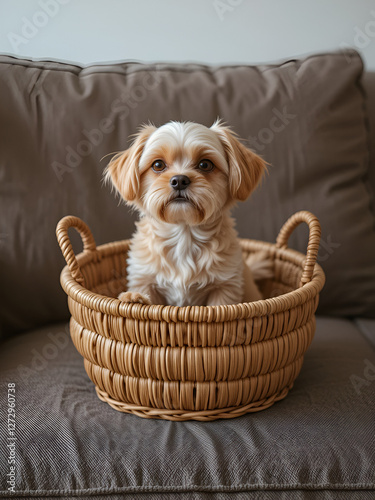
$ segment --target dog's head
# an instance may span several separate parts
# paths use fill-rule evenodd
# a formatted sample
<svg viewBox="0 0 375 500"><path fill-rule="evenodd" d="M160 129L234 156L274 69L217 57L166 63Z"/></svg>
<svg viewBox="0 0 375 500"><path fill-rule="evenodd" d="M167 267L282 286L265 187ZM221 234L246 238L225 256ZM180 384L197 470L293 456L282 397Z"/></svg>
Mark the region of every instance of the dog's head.
<svg viewBox="0 0 375 500"><path fill-rule="evenodd" d="M222 211L232 205L234 201L246 199L257 185L265 169L265 162L257 155L243 145L229 129L217 121L210 128L191 122L170 122L158 128L151 125L143 126L130 148L114 157L107 167L106 174L126 202L137 207L141 212L168 223L185 223L189 225L198 225L221 215Z"/></svg>

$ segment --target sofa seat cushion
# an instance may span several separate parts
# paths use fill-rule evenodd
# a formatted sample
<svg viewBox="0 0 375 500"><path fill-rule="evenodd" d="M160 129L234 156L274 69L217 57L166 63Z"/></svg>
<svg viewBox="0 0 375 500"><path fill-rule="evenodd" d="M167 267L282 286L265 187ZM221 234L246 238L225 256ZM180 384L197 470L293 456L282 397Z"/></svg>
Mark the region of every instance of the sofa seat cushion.
<svg viewBox="0 0 375 500"><path fill-rule="evenodd" d="M77 353L69 337L67 324L58 324L13 337L3 344L0 355L1 377L1 409L7 408L7 383L15 384L16 396L15 496L27 495L43 498L55 495L63 498L93 496L118 495L122 498L164 498L203 498L197 494L212 493L223 499L230 493L241 498L259 498L259 490L269 491L263 498L282 498L280 491L288 492L286 498L371 498L366 495L375 487L374 476L375 451L373 437L375 433L375 350L353 321L318 317L316 335L306 355L301 374L287 398L265 411L233 419L203 423L194 421L176 422L148 419L117 412L97 398L93 385L85 373L81 356ZM0 459L1 478L0 497L8 498L6 475L9 471L8 457L3 452ZM7 442L7 425L1 425L1 442Z"/></svg>

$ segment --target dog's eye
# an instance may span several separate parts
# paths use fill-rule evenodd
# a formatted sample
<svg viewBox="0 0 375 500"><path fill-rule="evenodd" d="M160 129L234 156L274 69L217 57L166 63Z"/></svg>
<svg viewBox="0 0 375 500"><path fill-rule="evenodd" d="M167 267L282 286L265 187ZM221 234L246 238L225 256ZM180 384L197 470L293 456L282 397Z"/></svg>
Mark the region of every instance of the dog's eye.
<svg viewBox="0 0 375 500"><path fill-rule="evenodd" d="M204 172L210 172L215 168L213 163L209 160L203 160L199 162L198 166L199 170L203 171Z"/></svg>
<svg viewBox="0 0 375 500"><path fill-rule="evenodd" d="M165 163L161 160L157 160L153 162L152 167L151 167L154 172L161 172L166 169L166 167Z"/></svg>

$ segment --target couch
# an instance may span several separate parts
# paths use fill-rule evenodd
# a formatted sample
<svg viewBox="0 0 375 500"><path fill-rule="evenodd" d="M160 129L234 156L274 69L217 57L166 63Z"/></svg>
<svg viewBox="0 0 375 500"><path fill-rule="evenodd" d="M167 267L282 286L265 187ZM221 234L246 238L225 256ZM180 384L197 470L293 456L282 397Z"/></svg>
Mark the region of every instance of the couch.
<svg viewBox="0 0 375 500"><path fill-rule="evenodd" d="M358 52L348 49L265 65L206 66L197 64L141 63L131 62L83 67L66 63L0 57L0 267L1 475L0 498L181 499L374 499L375 491L375 75L365 71ZM323 229L318 261L326 273L326 284L320 296L315 337L307 352L301 372L288 396L268 409L230 420L173 422L122 414L99 400L69 336L67 300L59 284L59 274L65 264L55 238L56 223L67 214L77 215L89 225L98 244L132 237L136 216L101 182L108 154L125 149L140 124L149 121L159 125L170 120L191 120L210 126L218 116L225 120L243 140L269 163L269 173L260 187L247 202L239 204L234 210L239 236L274 242L280 227L292 213L305 208L319 217ZM290 240L290 246L305 253L308 228L300 227ZM80 251L80 238L72 231L71 236L76 253Z"/></svg>

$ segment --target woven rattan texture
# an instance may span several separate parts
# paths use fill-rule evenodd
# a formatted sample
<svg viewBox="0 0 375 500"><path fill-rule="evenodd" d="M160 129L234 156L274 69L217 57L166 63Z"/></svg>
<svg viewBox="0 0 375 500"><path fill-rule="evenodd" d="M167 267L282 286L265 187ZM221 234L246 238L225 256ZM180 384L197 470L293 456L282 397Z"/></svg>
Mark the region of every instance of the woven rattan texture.
<svg viewBox="0 0 375 500"><path fill-rule="evenodd" d="M200 306L184 307L132 304L123 303L115 297L126 288L126 260L129 241L111 243L97 248L89 228L79 218L68 216L61 220L57 228L57 236L67 263L61 275L61 283L67 295L71 315L70 332L75 346L84 358L84 365L87 373L96 386L98 397L119 411L128 412L149 418L160 418L173 420L231 418L253 411L265 409L286 396L301 369L304 355L313 338L319 293L324 284L324 273L316 263L320 234L319 221L309 212L299 212L288 220L280 232L276 245L249 240L241 240L244 256L262 250L274 261L274 278L261 284L263 292L268 298L258 302L208 307ZM310 231L307 256L287 248L288 237L300 222L307 222ZM68 227L75 227L82 235L85 250L76 257L73 252L68 235Z"/></svg>

